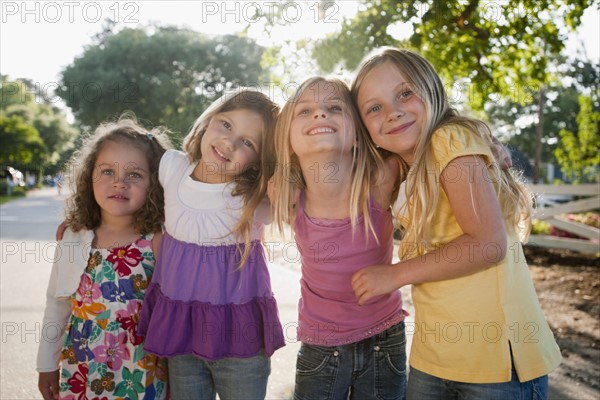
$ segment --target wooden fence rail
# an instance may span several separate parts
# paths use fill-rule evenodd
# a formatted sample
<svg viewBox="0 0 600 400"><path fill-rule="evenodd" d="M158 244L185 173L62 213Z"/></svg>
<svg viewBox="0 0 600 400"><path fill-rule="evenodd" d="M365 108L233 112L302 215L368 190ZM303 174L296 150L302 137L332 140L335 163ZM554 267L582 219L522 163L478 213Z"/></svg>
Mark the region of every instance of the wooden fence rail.
<svg viewBox="0 0 600 400"><path fill-rule="evenodd" d="M600 253L600 229L577 222L568 220L563 214L583 212L600 209L600 186L596 184L568 185L541 185L529 185L529 189L536 195L537 206L533 215L534 219L542 220L559 229L573 233L586 239L563 238L547 235L531 235L528 243L548 247L569 249L586 253Z"/></svg>

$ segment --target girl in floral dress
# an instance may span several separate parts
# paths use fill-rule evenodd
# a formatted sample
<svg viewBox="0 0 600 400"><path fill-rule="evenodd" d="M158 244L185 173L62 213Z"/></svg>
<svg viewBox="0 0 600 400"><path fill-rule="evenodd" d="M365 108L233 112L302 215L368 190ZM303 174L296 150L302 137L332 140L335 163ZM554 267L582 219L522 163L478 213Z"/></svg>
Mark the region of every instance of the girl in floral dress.
<svg viewBox="0 0 600 400"><path fill-rule="evenodd" d="M159 130L148 132L129 119L123 119L118 122L101 125L85 143L73 164L75 171L75 189L68 202L66 221L68 227L58 245L48 288L41 342L38 354L39 389L45 399L101 399L124 398L164 399L167 392L167 374L165 361L143 351L143 338L137 334L138 319L145 292L152 275L164 218L164 200L157 173L161 156L169 145L165 133Z"/></svg>

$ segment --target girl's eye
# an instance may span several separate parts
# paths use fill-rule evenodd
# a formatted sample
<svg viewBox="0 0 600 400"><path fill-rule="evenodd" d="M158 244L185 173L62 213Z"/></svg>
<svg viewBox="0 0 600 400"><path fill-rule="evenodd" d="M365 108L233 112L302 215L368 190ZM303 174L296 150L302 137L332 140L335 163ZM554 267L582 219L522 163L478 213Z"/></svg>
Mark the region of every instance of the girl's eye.
<svg viewBox="0 0 600 400"><path fill-rule="evenodd" d="M337 112L338 112L342 111L342 107L339 105L333 105L330 107L330 111Z"/></svg>
<svg viewBox="0 0 600 400"><path fill-rule="evenodd" d="M130 179L141 179L142 177L142 175L140 173L136 172L131 172L127 174L127 177Z"/></svg>
<svg viewBox="0 0 600 400"><path fill-rule="evenodd" d="M104 175L110 176L114 175L114 170L112 169L103 169L102 171L101 169L101 174Z"/></svg>
<svg viewBox="0 0 600 400"><path fill-rule="evenodd" d="M367 109L367 113L365 114L371 114L369 113L377 112L381 110L381 106L379 105L375 105Z"/></svg>
<svg viewBox="0 0 600 400"><path fill-rule="evenodd" d="M242 139L242 143L246 146L250 148L254 148L254 145L250 140L246 139Z"/></svg>
<svg viewBox="0 0 600 400"><path fill-rule="evenodd" d="M303 108L305 109L301 109L297 114L298 116L305 115L309 114L310 110L307 108Z"/></svg>
<svg viewBox="0 0 600 400"><path fill-rule="evenodd" d="M404 100L410 97L413 93L414 92L410 90L406 90L399 93L398 98Z"/></svg>
<svg viewBox="0 0 600 400"><path fill-rule="evenodd" d="M231 124L229 122L225 121L223 121L223 125L226 129L230 130L228 129L231 129Z"/></svg>

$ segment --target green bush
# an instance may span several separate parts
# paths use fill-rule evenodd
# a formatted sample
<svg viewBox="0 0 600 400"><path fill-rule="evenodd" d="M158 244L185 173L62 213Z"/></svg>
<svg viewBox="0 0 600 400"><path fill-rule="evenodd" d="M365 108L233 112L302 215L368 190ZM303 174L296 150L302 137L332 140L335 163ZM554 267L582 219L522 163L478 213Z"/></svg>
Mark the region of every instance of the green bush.
<svg viewBox="0 0 600 400"><path fill-rule="evenodd" d="M549 235L551 227L550 224L544 221L535 219L533 220L532 221L532 227L531 234L534 235Z"/></svg>

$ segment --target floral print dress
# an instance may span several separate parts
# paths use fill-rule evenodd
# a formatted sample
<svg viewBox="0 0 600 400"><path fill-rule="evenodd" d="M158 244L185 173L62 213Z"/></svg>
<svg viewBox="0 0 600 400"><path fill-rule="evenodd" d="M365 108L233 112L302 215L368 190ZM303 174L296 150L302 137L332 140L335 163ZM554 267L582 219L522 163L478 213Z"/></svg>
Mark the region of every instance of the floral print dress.
<svg viewBox="0 0 600 400"><path fill-rule="evenodd" d="M60 399L113 399L117 398L138 399L166 399L167 385L166 361L143 351L143 338L137 335L138 320L145 293L154 269L154 258L150 234L126 246L110 249L92 249L88 263L77 290L71 297L72 311L67 328L62 354L62 365L60 391Z"/></svg>

